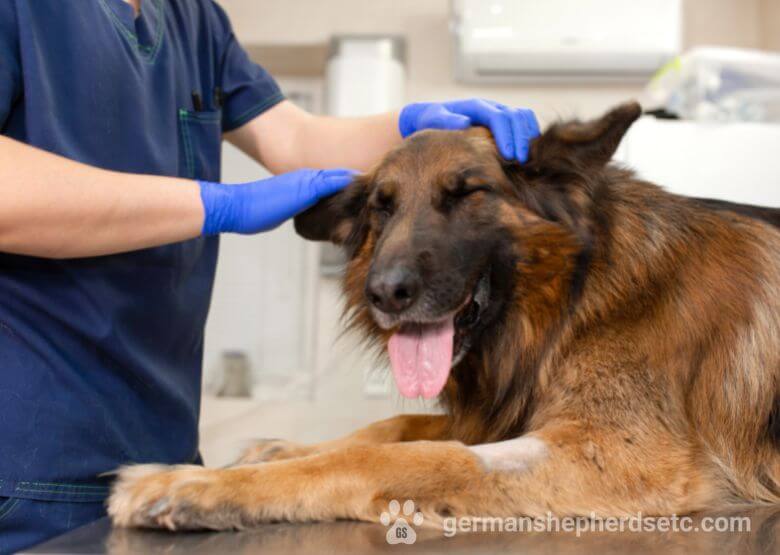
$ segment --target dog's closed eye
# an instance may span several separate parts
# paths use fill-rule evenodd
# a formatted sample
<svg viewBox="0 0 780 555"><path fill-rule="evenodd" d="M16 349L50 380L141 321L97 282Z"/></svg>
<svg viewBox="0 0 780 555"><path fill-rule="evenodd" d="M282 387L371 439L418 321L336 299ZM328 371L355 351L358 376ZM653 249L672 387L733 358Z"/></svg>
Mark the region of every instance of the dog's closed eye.
<svg viewBox="0 0 780 555"><path fill-rule="evenodd" d="M466 197L481 192L494 192L493 187L487 184L482 184L478 185L466 185L446 190L447 195L456 199Z"/></svg>
<svg viewBox="0 0 780 555"><path fill-rule="evenodd" d="M379 190L371 198L369 204L369 208L373 214L375 214L380 220L384 220L392 216L395 210L395 200L392 194Z"/></svg>
<svg viewBox="0 0 780 555"><path fill-rule="evenodd" d="M491 193L495 191L489 184L483 184L469 185L459 184L455 187L451 188L445 188L442 193L441 200L441 208L447 213L468 198L474 196L479 193Z"/></svg>

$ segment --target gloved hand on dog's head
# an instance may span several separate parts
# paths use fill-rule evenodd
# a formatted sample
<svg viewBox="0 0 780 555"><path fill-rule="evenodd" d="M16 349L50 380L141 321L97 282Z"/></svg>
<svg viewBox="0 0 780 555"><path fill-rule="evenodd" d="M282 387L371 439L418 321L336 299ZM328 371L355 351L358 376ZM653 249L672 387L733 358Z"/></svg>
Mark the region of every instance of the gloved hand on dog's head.
<svg viewBox="0 0 780 555"><path fill-rule="evenodd" d="M399 131L404 138L419 130L430 129L461 130L473 126L484 126L491 130L500 153L508 160L515 159L522 163L527 161L531 140L541 134L535 114L530 109L512 108L496 102L482 99L469 99L438 103L415 103L407 105L400 113L399 122Z"/></svg>

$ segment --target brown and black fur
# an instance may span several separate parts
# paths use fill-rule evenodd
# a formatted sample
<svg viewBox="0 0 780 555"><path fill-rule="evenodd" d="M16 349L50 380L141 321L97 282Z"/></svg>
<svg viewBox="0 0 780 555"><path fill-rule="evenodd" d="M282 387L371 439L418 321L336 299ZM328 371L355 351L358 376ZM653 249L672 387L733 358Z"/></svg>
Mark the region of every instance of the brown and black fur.
<svg viewBox="0 0 780 555"><path fill-rule="evenodd" d="M236 529L271 520L301 521L346 518L376 521L390 499L413 499L431 524L446 516L605 515L684 513L736 503L778 503L780 499L780 297L780 211L673 195L609 162L626 130L641 112L637 104L625 104L596 121L556 124L533 142L529 163L520 165L501 160L485 131L417 133L392 153L369 175L295 219L303 237L342 243L351 257L343 280L352 324L382 347L394 328L370 304L365 286L378 271L401 260L419 276L423 289L418 312L438 314L457 307L482 275L490 275L490 303L474 327L464 331L472 347L454 368L440 398L445 416L406 415L378 423L343 439L308 447L273 440L250 448L235 467L217 470L194 467L131 467L122 471L108 508L116 524L172 528Z"/></svg>

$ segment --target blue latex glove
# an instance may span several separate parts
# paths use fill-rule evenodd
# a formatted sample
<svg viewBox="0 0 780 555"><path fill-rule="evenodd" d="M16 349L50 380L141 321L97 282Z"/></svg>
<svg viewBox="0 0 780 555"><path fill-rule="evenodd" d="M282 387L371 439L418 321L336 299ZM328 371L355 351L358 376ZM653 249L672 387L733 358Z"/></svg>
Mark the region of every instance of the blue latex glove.
<svg viewBox="0 0 780 555"><path fill-rule="evenodd" d="M521 162L527 162L530 141L541 133L534 112L529 109L515 109L496 102L480 99L469 99L438 103L414 103L406 106L401 112L399 119L399 129L403 137L426 128L453 130L465 129L472 126L484 126L491 130L500 153L507 159L515 159Z"/></svg>
<svg viewBox="0 0 780 555"><path fill-rule="evenodd" d="M357 172L345 169L318 170L304 169L245 184L231 185L199 181L201 197L204 206L205 216L202 235L212 235L224 232L233 232L247 234L271 230L285 221L315 204L321 199L337 192L347 186L353 179Z"/></svg>

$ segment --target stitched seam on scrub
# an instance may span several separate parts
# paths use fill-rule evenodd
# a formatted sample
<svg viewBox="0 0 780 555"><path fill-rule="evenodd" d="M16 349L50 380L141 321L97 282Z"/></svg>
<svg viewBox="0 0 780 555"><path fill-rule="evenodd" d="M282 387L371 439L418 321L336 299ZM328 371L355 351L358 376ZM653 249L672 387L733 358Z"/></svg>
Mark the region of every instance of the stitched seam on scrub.
<svg viewBox="0 0 780 555"><path fill-rule="evenodd" d="M251 119L285 98L283 93L279 92L270 98L257 105L251 107L235 118L227 122L225 126L225 130L232 130L242 125Z"/></svg>
<svg viewBox="0 0 780 555"><path fill-rule="evenodd" d="M161 46L163 33L165 25L164 14L164 4L163 0L155 0L157 9L157 17L158 27L154 42L152 46L144 45L139 42L137 35L128 29L105 2L105 0L99 0L100 5L121 33L132 46L137 49L143 60L150 64L154 62Z"/></svg>
<svg viewBox="0 0 780 555"><path fill-rule="evenodd" d="M5 321L0 320L0 330L4 331L5 332L11 337L18 340L19 338L13 328L4 322ZM2 481L0 481L0 484L2 484Z"/></svg>
<svg viewBox="0 0 780 555"><path fill-rule="evenodd" d="M109 491L107 486L79 484L71 484L51 482L31 482L23 481L19 482L18 486L26 487L30 486L35 487L56 487L89 490Z"/></svg>
<svg viewBox="0 0 780 555"><path fill-rule="evenodd" d="M58 490L50 489L32 489L17 487L16 491L22 492L33 493L45 493L61 495L74 496L90 496L94 497L98 499L102 499L109 492L89 492L67 491Z"/></svg>
<svg viewBox="0 0 780 555"><path fill-rule="evenodd" d="M99 500L104 499L109 492L108 486L99 486L45 482L20 482L14 489L15 492L38 494L48 494L64 496L77 497Z"/></svg>
<svg viewBox="0 0 780 555"><path fill-rule="evenodd" d="M151 57L159 46L159 40L161 37L162 26L158 25L158 27L153 45L144 45L139 42L137 35L128 29L123 22L121 22L113 11L107 5L104 0L99 0L101 5L115 24L119 26L120 31L131 43L135 47L140 50L142 54ZM161 0L155 0L157 9L158 23L160 22L160 16L163 5Z"/></svg>
<svg viewBox="0 0 780 555"><path fill-rule="evenodd" d="M209 124L219 124L221 120L221 114L219 111L215 112L193 112L181 109L179 111L179 117L181 124L183 139L185 146L185 152L189 177L194 178L196 173L193 141L190 134L190 122Z"/></svg>
<svg viewBox="0 0 780 555"><path fill-rule="evenodd" d="M7 503L4 503L0 508L0 521L9 516L20 502L20 498L10 498Z"/></svg>

